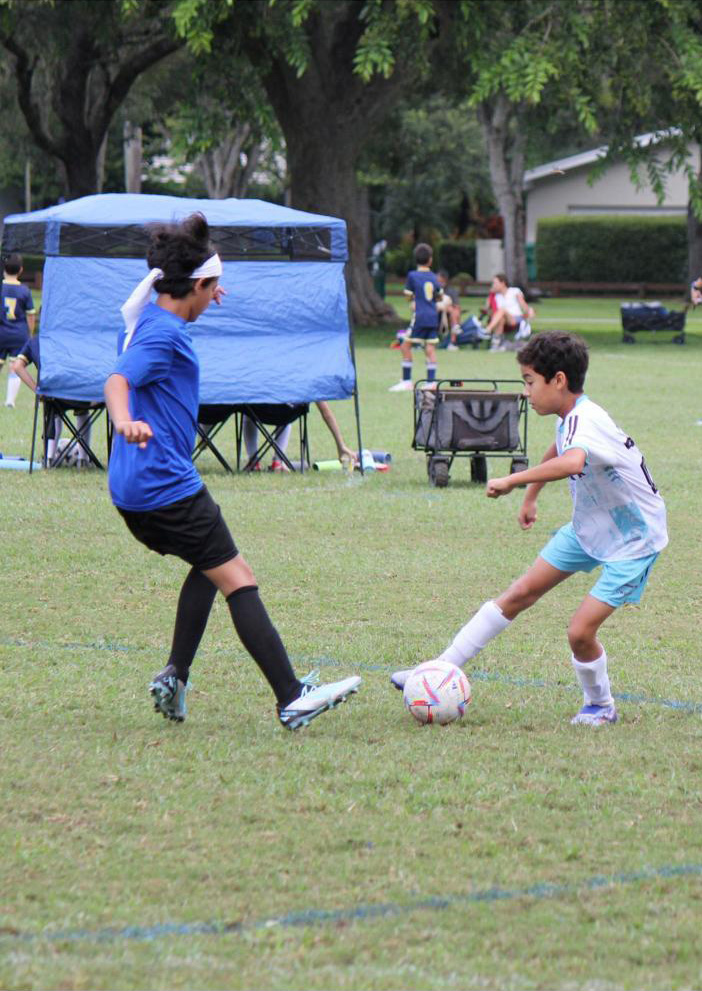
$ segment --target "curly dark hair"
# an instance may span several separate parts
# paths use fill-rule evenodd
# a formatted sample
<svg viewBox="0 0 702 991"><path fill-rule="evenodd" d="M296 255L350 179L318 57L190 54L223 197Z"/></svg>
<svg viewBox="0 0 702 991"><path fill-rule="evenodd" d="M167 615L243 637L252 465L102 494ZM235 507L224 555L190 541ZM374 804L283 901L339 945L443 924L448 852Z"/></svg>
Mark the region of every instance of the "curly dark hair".
<svg viewBox="0 0 702 991"><path fill-rule="evenodd" d="M518 350L516 357L519 365L531 367L547 381L551 380L558 371L562 371L566 376L569 390L573 393L582 393L589 362L588 349L584 340L576 335L560 331L550 331L537 334Z"/></svg>
<svg viewBox="0 0 702 991"><path fill-rule="evenodd" d="M164 277L156 282L154 287L157 292L167 294L175 298L185 298L192 290L194 281L190 276L205 260L215 253L215 249L210 240L209 226L206 219L202 213L196 212L187 217L179 223L167 224L154 224L149 227L150 240L147 252L147 262L151 268L157 267L164 271Z"/></svg>

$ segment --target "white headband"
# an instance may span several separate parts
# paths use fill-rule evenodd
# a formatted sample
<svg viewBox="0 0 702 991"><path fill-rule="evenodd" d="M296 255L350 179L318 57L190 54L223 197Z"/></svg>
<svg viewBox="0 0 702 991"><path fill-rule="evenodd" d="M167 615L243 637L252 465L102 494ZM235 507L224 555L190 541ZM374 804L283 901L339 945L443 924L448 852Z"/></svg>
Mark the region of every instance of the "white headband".
<svg viewBox="0 0 702 991"><path fill-rule="evenodd" d="M141 282L136 287L120 309L126 326L126 333L123 350L129 345L141 313L149 301L155 282L164 277L164 271L159 268L153 268ZM200 278L219 277L222 273L222 264L219 255L215 253L191 273L189 278L195 279Z"/></svg>

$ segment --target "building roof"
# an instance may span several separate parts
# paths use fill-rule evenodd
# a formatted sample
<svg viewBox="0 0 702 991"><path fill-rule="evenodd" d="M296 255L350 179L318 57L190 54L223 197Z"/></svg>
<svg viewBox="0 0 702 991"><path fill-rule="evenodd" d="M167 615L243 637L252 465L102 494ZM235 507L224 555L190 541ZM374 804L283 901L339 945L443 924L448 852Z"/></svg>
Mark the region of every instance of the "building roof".
<svg viewBox="0 0 702 991"><path fill-rule="evenodd" d="M604 145L597 148L546 163L525 171L524 176L524 186L528 188L532 183L559 173L563 173L594 164L599 160L605 157L608 151L608 146ZM676 136L682 132L676 128L671 128L666 130L651 132L635 137L635 144L642 148L661 142L667 137Z"/></svg>

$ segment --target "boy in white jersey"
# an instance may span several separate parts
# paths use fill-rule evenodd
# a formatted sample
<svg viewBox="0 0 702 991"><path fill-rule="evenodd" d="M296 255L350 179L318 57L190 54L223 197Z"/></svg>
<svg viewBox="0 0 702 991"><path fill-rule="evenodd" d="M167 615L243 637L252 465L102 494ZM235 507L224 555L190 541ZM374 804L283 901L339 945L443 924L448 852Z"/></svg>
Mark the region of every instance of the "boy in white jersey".
<svg viewBox="0 0 702 991"><path fill-rule="evenodd" d="M606 412L582 393L589 359L585 342L572 334L552 332L537 335L517 353L527 396L536 414L557 414L556 438L537 467L487 483L487 497L498 498L524 483L528 484L518 518L522 529L530 529L537 520L536 503L538 494L545 483L568 478L573 500L573 518L545 546L534 564L497 599L486 602L439 657L462 667L519 614L573 573L603 567L599 578L570 621L568 636L574 669L584 694L584 705L570 722L597 726L618 720L607 672L607 654L596 636L601 625L621 604L639 602L655 559L668 542L665 506L635 442L617 427ZM396 688L402 688L410 670L394 672L391 679Z"/></svg>

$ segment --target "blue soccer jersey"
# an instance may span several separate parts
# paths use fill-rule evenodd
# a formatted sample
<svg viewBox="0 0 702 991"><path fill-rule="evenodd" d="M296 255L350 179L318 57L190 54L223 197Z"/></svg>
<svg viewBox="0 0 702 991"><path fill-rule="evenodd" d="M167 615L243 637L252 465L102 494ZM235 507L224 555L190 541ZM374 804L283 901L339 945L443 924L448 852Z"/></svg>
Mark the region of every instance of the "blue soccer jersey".
<svg viewBox="0 0 702 991"><path fill-rule="evenodd" d="M27 314L34 314L35 310L32 295L27 286L12 282L2 281L1 294L2 300L0 312L0 343L5 348L20 347L28 337L29 331L27 320Z"/></svg>
<svg viewBox="0 0 702 991"><path fill-rule="evenodd" d="M436 300L440 297L442 289L437 276L429 270L413 270L408 273L405 285L405 289L413 294L415 302L415 313L414 328L419 329L435 329L439 322L439 315L436 306Z"/></svg>
<svg viewBox="0 0 702 991"><path fill-rule="evenodd" d="M115 435L109 466L109 485L113 502L118 508L131 511L146 511L163 507L196 494L203 484L192 462L199 403L199 363L193 348L187 322L151 302L140 317L130 343L118 358L114 371L128 380L130 416L134 420L141 420L149 424L154 434L144 449L135 444L128 444L121 435Z"/></svg>

